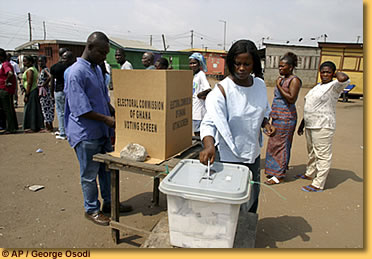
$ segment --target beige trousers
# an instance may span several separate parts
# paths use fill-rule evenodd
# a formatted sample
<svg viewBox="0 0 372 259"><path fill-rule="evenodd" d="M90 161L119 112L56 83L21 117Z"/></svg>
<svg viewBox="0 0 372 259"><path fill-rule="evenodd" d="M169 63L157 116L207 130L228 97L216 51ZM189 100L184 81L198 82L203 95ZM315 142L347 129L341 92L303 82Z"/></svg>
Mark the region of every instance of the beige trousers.
<svg viewBox="0 0 372 259"><path fill-rule="evenodd" d="M336 130L321 128L323 129L306 129L305 131L307 143L308 157L308 161L305 175L309 177L315 177L312 183L312 185L318 188L323 189L331 166L332 152L332 141L335 131Z"/></svg>

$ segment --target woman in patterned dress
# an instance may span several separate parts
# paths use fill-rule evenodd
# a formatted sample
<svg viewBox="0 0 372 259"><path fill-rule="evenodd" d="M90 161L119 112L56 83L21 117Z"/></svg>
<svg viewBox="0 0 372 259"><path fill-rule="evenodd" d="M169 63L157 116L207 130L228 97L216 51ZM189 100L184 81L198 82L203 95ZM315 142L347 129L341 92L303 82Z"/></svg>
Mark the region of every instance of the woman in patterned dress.
<svg viewBox="0 0 372 259"><path fill-rule="evenodd" d="M48 68L46 66L46 56L39 56L38 63L39 61L39 76L38 80L39 94L40 102L44 119L44 121L47 131L52 132L53 132L54 110L54 101L52 97L49 85L51 79L51 75Z"/></svg>
<svg viewBox="0 0 372 259"><path fill-rule="evenodd" d="M297 65L297 56L291 52L287 52L281 59L279 65L279 71L280 75L276 82L276 88L274 94L274 99L272 105L272 110L270 116L272 120L272 124L276 129L275 136L269 138L266 155L265 172L268 179L264 184L278 184L284 180L286 171L288 167L292 142L297 122L297 113L295 103L297 99L301 85L301 81L297 76L293 75L293 71Z"/></svg>

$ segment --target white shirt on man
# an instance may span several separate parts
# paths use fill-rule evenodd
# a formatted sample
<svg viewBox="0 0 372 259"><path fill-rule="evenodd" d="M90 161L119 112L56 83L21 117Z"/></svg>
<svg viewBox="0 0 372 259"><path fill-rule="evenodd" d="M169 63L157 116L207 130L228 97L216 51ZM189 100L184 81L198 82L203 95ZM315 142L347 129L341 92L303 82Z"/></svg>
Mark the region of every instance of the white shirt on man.
<svg viewBox="0 0 372 259"><path fill-rule="evenodd" d="M126 70L132 69L133 69L133 68L132 64L128 61L125 61L125 62L121 67L122 70L128 69Z"/></svg>
<svg viewBox="0 0 372 259"><path fill-rule="evenodd" d="M20 73L21 73L19 66L15 61L11 60L10 59L10 64L13 66L14 72L16 75L16 76Z"/></svg>
<svg viewBox="0 0 372 259"><path fill-rule="evenodd" d="M192 115L192 119L195 120L202 120L206 112L205 106L205 102L204 100L197 97L198 94L210 88L210 87L209 83L204 72L200 70L197 74L194 75L193 80L193 94L192 99L193 97Z"/></svg>
<svg viewBox="0 0 372 259"><path fill-rule="evenodd" d="M254 163L255 159L260 155L262 132L261 134L261 127L264 117L268 118L271 110L268 100L266 86L263 80L259 78L254 78L253 86L247 87L237 85L228 77L219 83L224 89L226 95L226 99L217 86L208 94L206 101L206 106L207 112L201 124L200 134L202 139L206 136L213 136L219 143L219 149L221 161L230 162Z"/></svg>
<svg viewBox="0 0 372 259"><path fill-rule="evenodd" d="M304 114L305 128L311 129L315 129L326 128L335 130L336 126L336 105L339 97L344 88L350 83L350 79L344 82L340 82L337 80L335 80L326 84L319 84L315 86L309 91L305 97Z"/></svg>

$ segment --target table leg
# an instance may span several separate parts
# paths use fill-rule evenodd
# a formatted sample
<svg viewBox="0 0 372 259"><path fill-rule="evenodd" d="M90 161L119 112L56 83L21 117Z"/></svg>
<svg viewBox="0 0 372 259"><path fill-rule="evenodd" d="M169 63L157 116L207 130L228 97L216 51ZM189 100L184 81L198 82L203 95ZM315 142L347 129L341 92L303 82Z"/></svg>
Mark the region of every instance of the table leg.
<svg viewBox="0 0 372 259"><path fill-rule="evenodd" d="M154 178L153 191L153 201L155 204L155 206L159 206L159 190L160 178L155 176Z"/></svg>
<svg viewBox="0 0 372 259"><path fill-rule="evenodd" d="M120 181L119 180L119 170L110 169L111 175L111 220L114 221L119 222L119 208L120 204L119 185ZM118 244L120 235L120 231L117 229L112 228L112 237L115 243Z"/></svg>

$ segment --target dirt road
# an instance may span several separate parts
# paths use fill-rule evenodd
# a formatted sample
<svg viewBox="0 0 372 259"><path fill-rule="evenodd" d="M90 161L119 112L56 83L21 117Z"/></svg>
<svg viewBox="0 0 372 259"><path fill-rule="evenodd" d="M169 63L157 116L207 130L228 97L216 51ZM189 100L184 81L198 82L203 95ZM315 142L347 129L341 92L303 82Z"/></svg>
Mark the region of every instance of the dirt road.
<svg viewBox="0 0 372 259"><path fill-rule="evenodd" d="M2 209L0 211L0 247L7 248L137 248L144 242L144 238L133 233L123 233L121 242L118 246L112 243L110 228L98 226L85 219L79 175L79 166L75 154L66 141L56 140L52 134L47 133L25 134L21 133L13 135L0 135L0 193ZM364 208L363 193L363 100L352 100L348 103L338 102L337 107L337 128L334 140L333 163L327 182L325 191L321 193L308 193L301 191L301 186L309 183L304 180L294 180L293 175L304 172L307 156L304 136L295 136L293 145L290 168L286 182L272 187L286 199L284 199L266 186L262 186L258 213L259 217L257 231L256 248L363 248L363 212ZM122 171L121 178L121 199L134 206L134 211L128 214L123 214L120 220L136 227L151 230L162 216L166 213L166 198L161 194L160 208L154 208L150 202L152 193L152 181L150 177ZM302 118L303 104L303 97L309 89L302 89L297 104L299 118ZM36 192L28 190L29 185L42 184L45 188ZM261 156L261 169L264 164L266 141ZM23 109L18 107L17 112L21 122ZM268 88L270 101L272 100L273 88ZM43 153L35 153L40 147Z"/></svg>

